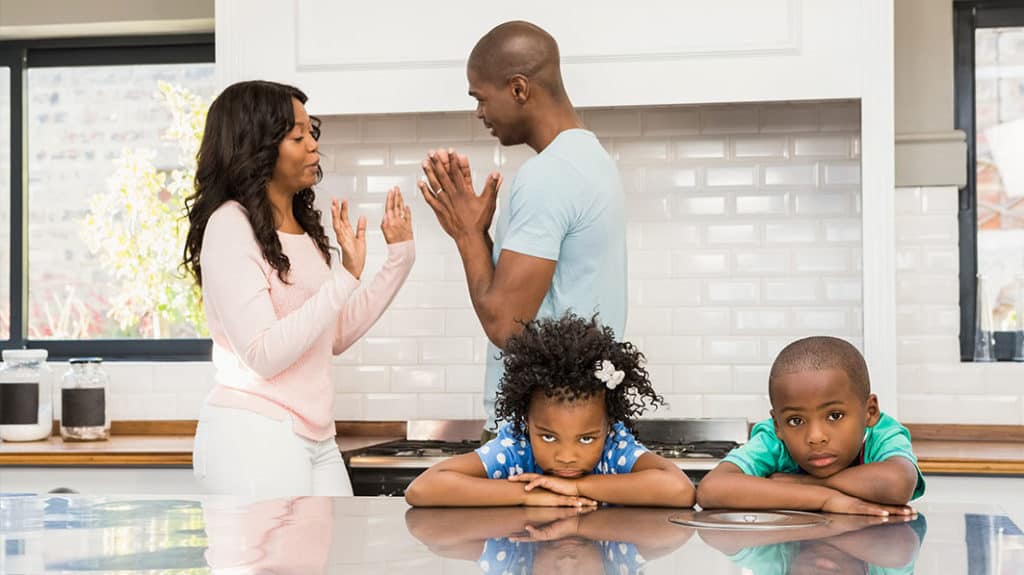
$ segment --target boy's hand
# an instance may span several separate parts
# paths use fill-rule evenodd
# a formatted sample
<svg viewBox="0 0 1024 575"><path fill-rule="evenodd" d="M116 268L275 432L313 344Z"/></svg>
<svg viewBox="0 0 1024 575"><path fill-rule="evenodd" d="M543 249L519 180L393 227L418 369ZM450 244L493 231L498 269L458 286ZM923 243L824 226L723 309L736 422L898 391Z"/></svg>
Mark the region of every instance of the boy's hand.
<svg viewBox="0 0 1024 575"><path fill-rule="evenodd" d="M550 491L556 493L568 496L578 497L580 494L575 480L533 473L522 473L520 474L508 477L510 481L523 482L527 483L524 489L528 492L539 487Z"/></svg>
<svg viewBox="0 0 1024 575"><path fill-rule="evenodd" d="M909 516L915 513L910 506L893 506L874 503L866 501L838 492L826 499L821 510L825 512L847 514L881 516Z"/></svg>
<svg viewBox="0 0 1024 575"><path fill-rule="evenodd" d="M597 506L597 502L583 497L570 496L552 492L542 488L538 488L526 492L523 504L527 506L556 507L573 507L580 508Z"/></svg>

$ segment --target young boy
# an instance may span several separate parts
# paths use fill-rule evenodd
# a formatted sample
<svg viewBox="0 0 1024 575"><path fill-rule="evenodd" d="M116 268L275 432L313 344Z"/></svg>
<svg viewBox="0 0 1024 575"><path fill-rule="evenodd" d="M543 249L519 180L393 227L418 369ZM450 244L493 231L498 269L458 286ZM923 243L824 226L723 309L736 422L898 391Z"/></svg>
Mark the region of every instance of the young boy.
<svg viewBox="0 0 1024 575"><path fill-rule="evenodd" d="M906 504L924 493L925 485L911 447L909 432L894 419L880 412L877 397L871 393L867 366L859 351L847 341L830 337L810 337L793 342L781 351L772 366L769 378L771 418L755 425L748 443L732 452L698 485L697 500L702 508L793 509L885 516L890 514L909 515L914 511Z"/></svg>

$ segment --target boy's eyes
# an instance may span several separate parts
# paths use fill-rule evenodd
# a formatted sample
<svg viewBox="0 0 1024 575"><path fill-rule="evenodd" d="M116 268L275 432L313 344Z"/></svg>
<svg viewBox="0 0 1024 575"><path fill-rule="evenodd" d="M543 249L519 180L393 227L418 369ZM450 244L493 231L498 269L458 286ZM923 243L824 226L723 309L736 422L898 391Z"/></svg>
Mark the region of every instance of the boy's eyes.
<svg viewBox="0 0 1024 575"><path fill-rule="evenodd" d="M803 419L799 417L791 417L786 420L787 425L795 427L803 423Z"/></svg>
<svg viewBox="0 0 1024 575"><path fill-rule="evenodd" d="M827 420L831 422L835 422L841 420L845 415L841 412L832 412L827 415Z"/></svg>

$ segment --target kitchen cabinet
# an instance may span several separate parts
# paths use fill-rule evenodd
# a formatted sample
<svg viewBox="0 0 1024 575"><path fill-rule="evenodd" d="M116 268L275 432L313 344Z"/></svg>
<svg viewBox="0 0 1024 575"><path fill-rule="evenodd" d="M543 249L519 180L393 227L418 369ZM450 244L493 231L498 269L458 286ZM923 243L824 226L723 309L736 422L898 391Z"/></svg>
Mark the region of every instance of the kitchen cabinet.
<svg viewBox="0 0 1024 575"><path fill-rule="evenodd" d="M468 0L452 0L441 6L425 3L248 0L216 0L216 60L220 86L246 79L265 79L295 84L310 96L309 111L323 115L470 110L475 104L466 93L465 60L476 41L494 25L512 19L530 20L548 30L559 41L566 84L576 107L848 98L861 97L864 74L874 73L863 48L872 41L879 0L719 0L715 2L681 2L670 0L647 0L630 4L628 9L600 9L592 2L530 0L485 6Z"/></svg>

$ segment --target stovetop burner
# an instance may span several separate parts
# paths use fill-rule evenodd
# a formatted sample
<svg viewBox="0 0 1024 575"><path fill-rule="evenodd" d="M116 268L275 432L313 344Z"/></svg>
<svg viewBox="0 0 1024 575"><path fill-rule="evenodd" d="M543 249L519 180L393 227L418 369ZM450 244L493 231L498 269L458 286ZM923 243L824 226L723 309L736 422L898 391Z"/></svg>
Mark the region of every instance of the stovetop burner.
<svg viewBox="0 0 1024 575"><path fill-rule="evenodd" d="M721 459L740 444L730 441L698 441L687 443L659 442L650 442L644 443L651 451L667 459L701 458L714 459Z"/></svg>
<svg viewBox="0 0 1024 575"><path fill-rule="evenodd" d="M480 446L479 442L466 440L459 442L398 440L368 448L364 453L369 456L390 457L440 457L456 455L470 452Z"/></svg>

